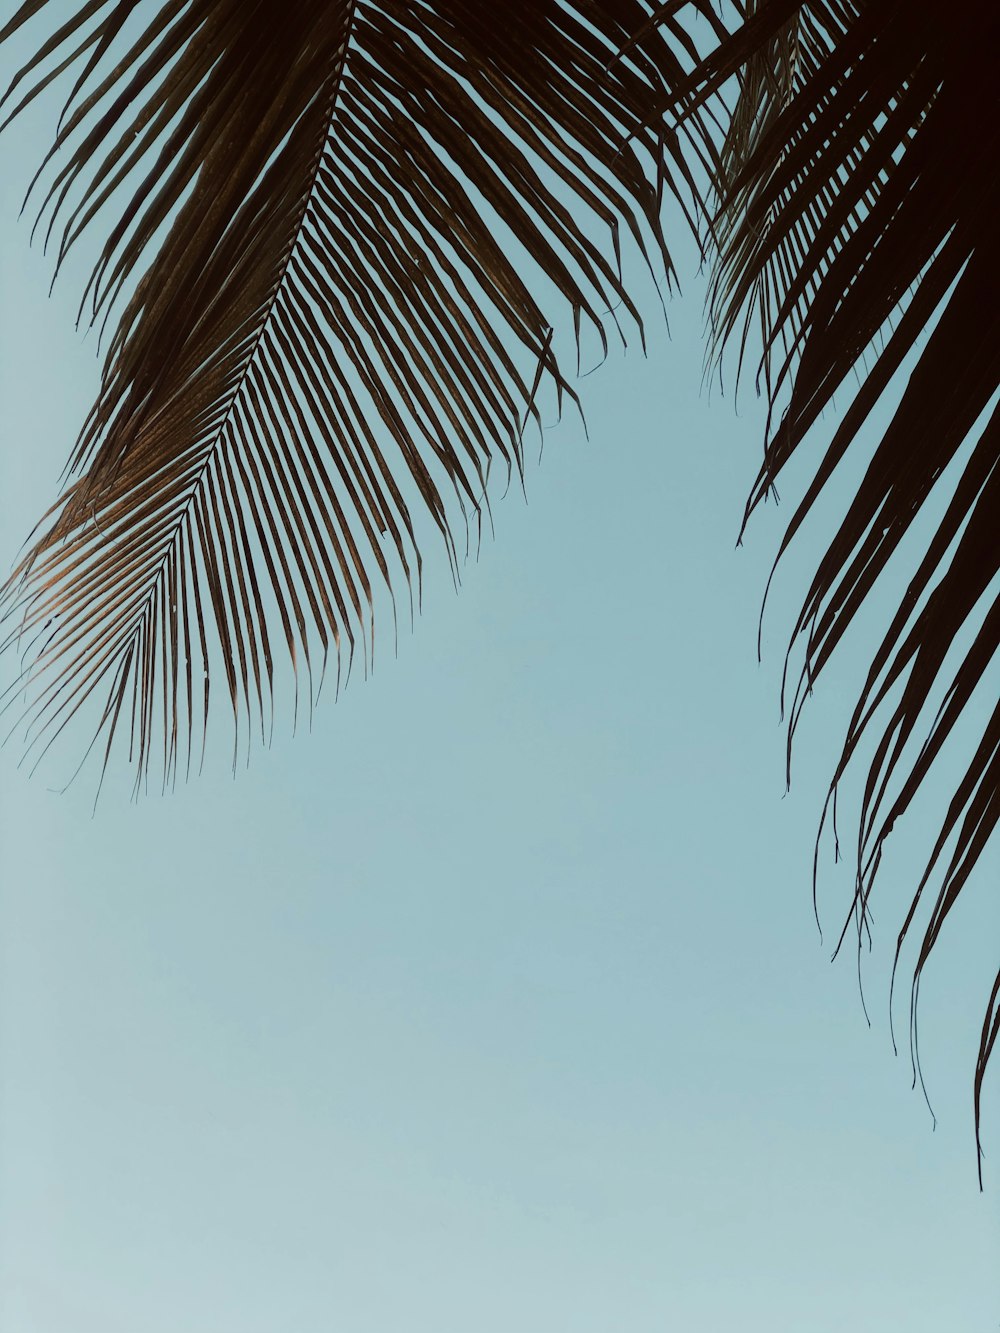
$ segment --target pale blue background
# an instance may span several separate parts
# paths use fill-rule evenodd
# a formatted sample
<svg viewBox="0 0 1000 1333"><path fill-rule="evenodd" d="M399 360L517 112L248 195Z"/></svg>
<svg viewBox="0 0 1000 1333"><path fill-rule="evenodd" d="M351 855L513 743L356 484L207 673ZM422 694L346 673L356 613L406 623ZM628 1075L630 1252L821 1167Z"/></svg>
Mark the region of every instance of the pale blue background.
<svg viewBox="0 0 1000 1333"><path fill-rule="evenodd" d="M865 970L872 1031L860 1011L853 952L826 963L850 893L850 868L824 861L821 906L828 941L819 947L808 885L816 817L864 657L852 648L837 661L805 718L791 795L785 797L777 692L785 638L823 535L821 522L782 570L768 613L763 667L754 660L759 600L781 528L773 509L757 518L745 549L733 545L762 439L757 403L701 395L700 287L690 264L685 301L671 307L671 344L650 300L650 359L616 356L585 384L590 443L571 416L547 434L544 462L494 510L497 530L454 596L442 555L428 542L424 614L393 655L383 634L374 678L321 705L311 734L285 734L233 782L220 734L204 778L131 808L116 793L91 817L92 779L56 796L45 771L26 783L15 739L0 755L0 1077L0 1327L7 1333L646 1333L980 1332L1000 1321L1000 1090L994 1073L986 1097L986 1195L976 1189L970 1078L996 952L998 855L992 849L924 981L921 1042L938 1129L888 1040L887 973L900 909L947 785L936 785L887 854L875 906L876 950ZM45 301L50 268L13 215L51 121L40 115L2 144L0 367L3 567L46 504L96 384L95 353L72 332L75 275Z"/></svg>

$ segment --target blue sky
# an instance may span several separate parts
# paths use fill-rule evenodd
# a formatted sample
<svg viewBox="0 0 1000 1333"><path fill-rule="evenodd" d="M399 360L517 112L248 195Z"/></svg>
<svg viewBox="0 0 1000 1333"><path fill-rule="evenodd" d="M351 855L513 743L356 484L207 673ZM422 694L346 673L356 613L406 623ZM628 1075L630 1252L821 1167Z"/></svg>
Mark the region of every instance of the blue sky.
<svg viewBox="0 0 1000 1333"><path fill-rule="evenodd" d="M853 952L827 962L850 895L850 869L823 859L820 946L809 891L815 821L864 660L863 632L833 665L806 714L788 796L777 697L785 640L823 537L822 516L781 570L768 608L762 666L754 654L760 598L780 533L781 510L759 514L742 549L733 546L762 442L757 402L701 393L701 287L691 271L667 337L650 298L650 357L616 355L585 383L589 442L572 416L546 432L543 462L494 509L495 529L454 594L443 555L428 542L423 614L394 655L385 633L372 677L321 703L311 731L277 737L234 781L220 743L203 776L164 799L105 798L92 818L93 781L56 793L47 768L26 781L15 738L0 754L0 1325L10 1333L314 1333L596 1333L608 1330L933 1332L995 1329L1000 1309L996 1077L986 1093L986 1194L976 1186L970 1087L983 1006L995 966L997 850L992 849L922 985L921 1044L937 1129L888 1037L888 973L898 919L949 776L925 795L887 855L875 905L875 950L863 967L871 1030L861 1010ZM50 267L15 220L15 188L0 217L0 378L5 424L1 524L4 568L47 503L97 383L94 350L73 333L74 274L46 301ZM42 116L3 145L4 180L26 180L44 142Z"/></svg>

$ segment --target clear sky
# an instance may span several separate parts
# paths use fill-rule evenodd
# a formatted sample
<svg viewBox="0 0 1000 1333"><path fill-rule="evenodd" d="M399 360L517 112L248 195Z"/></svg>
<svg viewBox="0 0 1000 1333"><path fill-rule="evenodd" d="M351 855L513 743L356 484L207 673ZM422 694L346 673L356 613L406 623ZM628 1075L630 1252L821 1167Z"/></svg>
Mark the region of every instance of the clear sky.
<svg viewBox="0 0 1000 1333"><path fill-rule="evenodd" d="M1000 1085L987 1086L985 1194L977 1192L971 1078L999 932L994 848L924 978L920 1042L938 1128L890 1044L886 984L899 913L948 785L937 783L887 853L875 905L875 949L863 967L871 1030L859 1002L854 952L827 961L851 892L850 867L822 861L820 946L809 891L815 821L865 656L855 640L830 670L803 722L791 793L785 797L778 691L785 639L824 534L820 521L782 570L769 605L761 667L754 654L761 593L780 533L781 511L760 514L743 549L733 545L762 442L759 405L701 393L701 286L692 269L667 338L650 293L650 358L616 355L584 384L590 442L572 416L546 432L544 461L494 509L496 528L454 594L442 553L428 541L423 615L394 652L384 633L373 677L320 704L311 733L285 731L233 781L220 743L203 776L166 798L104 799L92 818L93 778L57 795L47 768L27 782L15 738L0 754L0 1321L4 1333L373 1333L801 1333L981 1333L1000 1321ZM50 266L15 220L20 191L45 143L42 116L2 146L0 369L3 568L46 505L98 380L94 349L73 333L74 274L46 301Z"/></svg>

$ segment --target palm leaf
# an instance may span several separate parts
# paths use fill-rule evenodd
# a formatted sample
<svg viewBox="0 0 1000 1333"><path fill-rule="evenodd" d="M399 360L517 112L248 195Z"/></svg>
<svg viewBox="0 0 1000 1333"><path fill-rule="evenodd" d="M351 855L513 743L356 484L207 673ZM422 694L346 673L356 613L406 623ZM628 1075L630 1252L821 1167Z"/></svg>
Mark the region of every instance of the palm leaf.
<svg viewBox="0 0 1000 1333"><path fill-rule="evenodd" d="M854 913L859 946L885 842L961 720L976 729L969 703L997 655L1000 609L995 586L1000 566L1000 420L997 416L1000 198L994 59L1000 36L1000 16L993 5L969 1L941 23L940 6L880 0L759 0L747 7L745 21L676 91L681 111L719 93L735 74L741 87L720 160L712 225L718 251L711 289L711 323L717 349L738 331L742 361L751 324L760 328L761 374L776 416L747 514L769 493L825 408L857 376L853 397L785 531L778 559L787 551L873 410L901 374L906 385L871 453L867 470L820 562L796 623L789 652L801 642L803 663L790 711L789 752L805 700L904 538L931 504L942 510L875 653L834 774L826 808L873 728L874 745L861 806ZM912 975L910 1026L915 1078L919 1073L915 1015L921 973L1000 815L1000 712L996 707L979 732L898 935L896 964L931 881L937 886ZM1000 1028L1000 974L988 1002L973 1086L978 1147L984 1072Z"/></svg>
<svg viewBox="0 0 1000 1333"><path fill-rule="evenodd" d="M420 587L415 504L427 508L457 565L456 524L480 515L491 461L520 470L523 430L544 381L573 397L551 344L554 318L534 294L543 276L553 305L592 325L606 348L609 306L642 325L619 271L619 231L630 233L650 263L673 273L659 229L660 193L686 174L682 149L643 125L656 98L681 79L694 48L678 22L607 75L609 61L651 11L637 0L523 0L504 9L452 0L376 4L366 0L181 0L90 0L43 43L6 94L13 116L67 69L76 74L53 147L33 187L44 192L37 226L57 249L57 267L96 218L105 231L101 253L83 300L89 320L105 320L119 295L127 299L109 345L100 393L71 458L72 482L7 584L15 641L38 639L17 689L27 689L30 744L43 752L84 705L99 700L95 740L127 743L141 784L155 759L167 783L204 748L210 697L220 679L240 736L270 726L279 651L318 689L329 655L371 649L375 585ZM29 0L0 33L0 43L50 2Z"/></svg>
<svg viewBox="0 0 1000 1333"><path fill-rule="evenodd" d="M710 291L714 348L760 327L762 380L777 415L747 514L767 495L825 407L867 357L865 375L786 532L783 554L904 361L916 366L813 582L794 631L805 659L791 711L790 746L805 698L906 533L957 457L963 473L876 653L831 786L831 799L872 727L876 741L861 813L855 906L860 940L884 843L967 708L997 648L997 419L976 434L996 390L996 267L989 244L997 223L990 60L998 25L989 6L969 3L942 29L934 6L886 0L756 0L731 36L701 0L650 7L637 0L538 0L496 9L467 2L165 0L143 26L140 0L91 0L47 40L7 93L12 115L69 69L77 76L37 189L45 189L40 224L62 259L100 214L107 236L86 297L88 318L104 320L124 293L99 396L72 458L72 482L7 586L17 637L38 641L24 677L34 744L44 748L88 701L98 700L97 738L129 745L140 784L156 757L167 782L204 742L211 686L221 672L236 727L272 718L276 643L308 678L310 700L330 653L370 647L375 583L420 585L414 504L429 511L456 561L455 518L479 518L491 461L519 470L522 432L544 382L571 396L534 278L604 338L609 305L639 319L620 275L618 233L623 226L672 275L659 224L661 190L697 189L706 168L718 201L710 227L719 254ZM911 999L911 1042L921 971L997 819L1000 708L983 728L899 935L897 958L937 866L937 893L916 961ZM983 1073L1000 1029L1000 976L989 1001L974 1085L977 1141ZM719 152L710 133L714 105L734 75L741 88ZM707 15L719 44L701 61L683 20ZM0 39L52 5L28 0Z"/></svg>

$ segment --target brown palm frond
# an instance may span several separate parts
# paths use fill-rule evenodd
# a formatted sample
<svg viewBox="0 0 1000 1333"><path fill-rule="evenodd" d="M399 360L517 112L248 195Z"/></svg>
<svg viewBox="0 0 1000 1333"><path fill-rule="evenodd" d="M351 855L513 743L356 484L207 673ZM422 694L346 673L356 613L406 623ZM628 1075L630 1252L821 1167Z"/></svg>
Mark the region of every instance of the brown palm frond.
<svg viewBox="0 0 1000 1333"><path fill-rule="evenodd" d="M961 0L946 13L927 0L755 0L737 31L705 60L679 93L697 100L717 93L734 74L741 80L736 112L722 155L714 229L720 247L711 292L712 330L719 346L745 321L760 324L763 377L778 424L770 433L747 514L766 496L837 390L848 394L848 406L782 539L783 555L890 385L907 378L859 485L813 579L791 640L803 646L804 662L790 713L789 752L803 703L900 544L930 503L942 511L873 658L832 782L828 804L870 732L876 741L862 801L854 907L860 939L885 842L961 719L972 721L968 706L1000 647L1000 542L1000 419L995 408L1000 368L1000 184L995 165L1000 144L995 57L1000 45L1000 10L981 0ZM915 1012L921 972L1000 815L1000 706L983 724L899 933L896 962L931 880L937 888L915 964L911 997L911 1046L917 1075ZM973 1085L977 1146L984 1072L1000 1026L1000 1005L993 989Z"/></svg>
<svg viewBox="0 0 1000 1333"><path fill-rule="evenodd" d="M556 304L594 327L605 346L610 307L642 324L619 271L619 231L629 231L649 261L673 272L659 229L659 192L684 182L684 154L643 127L654 100L690 66L691 43L677 23L606 73L611 58L651 12L640 0L519 0L502 7L459 0L90 0L43 43L4 99L11 117L66 70L76 75L54 144L34 187L43 201L38 224L63 258L96 219L106 235L85 299L89 319L103 320L121 292L128 299L110 342L100 394L72 455L72 482L6 588L14 641L39 640L16 689L28 689L32 744L43 751L89 699L104 697L97 728L107 755L117 736L128 744L141 783L155 758L167 782L204 746L210 696L220 677L240 735L268 724L278 644L316 688L329 655L370 645L374 583L420 585L413 503L425 505L455 558L454 522L480 513L490 462L521 468L521 437L542 380L573 396L552 349L553 318L534 295L543 276ZM29 0L0 32L0 43L51 3Z"/></svg>

